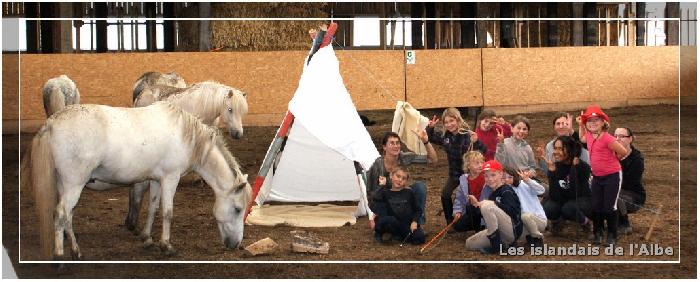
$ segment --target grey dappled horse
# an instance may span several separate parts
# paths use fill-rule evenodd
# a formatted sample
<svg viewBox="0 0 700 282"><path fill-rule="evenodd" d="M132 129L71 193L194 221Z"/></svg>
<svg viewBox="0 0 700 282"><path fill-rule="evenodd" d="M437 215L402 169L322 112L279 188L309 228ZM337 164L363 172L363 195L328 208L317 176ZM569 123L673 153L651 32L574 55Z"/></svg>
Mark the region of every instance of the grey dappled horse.
<svg viewBox="0 0 700 282"><path fill-rule="evenodd" d="M135 101L139 96L143 90L150 86L161 85L170 86L179 88L183 88L187 86L185 80L175 72L164 73L156 72L146 72L136 81L132 90L133 100L131 101Z"/></svg>

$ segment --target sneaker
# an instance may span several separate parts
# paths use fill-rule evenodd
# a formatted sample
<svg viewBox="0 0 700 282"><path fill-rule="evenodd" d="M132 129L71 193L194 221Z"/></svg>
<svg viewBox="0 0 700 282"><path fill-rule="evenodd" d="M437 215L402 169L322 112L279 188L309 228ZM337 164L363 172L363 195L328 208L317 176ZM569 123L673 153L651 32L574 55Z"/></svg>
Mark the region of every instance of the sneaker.
<svg viewBox="0 0 700 282"><path fill-rule="evenodd" d="M384 242L390 242L393 236L392 234L387 232L388 233L383 233L381 236L381 241Z"/></svg>
<svg viewBox="0 0 700 282"><path fill-rule="evenodd" d="M602 233L596 233L595 232L594 237L592 244L595 245L602 245L603 243L603 237Z"/></svg>
<svg viewBox="0 0 700 282"><path fill-rule="evenodd" d="M555 236L560 234L562 230L562 224L561 220L552 220L550 225L549 228L550 233Z"/></svg>
<svg viewBox="0 0 700 282"><path fill-rule="evenodd" d="M628 225L626 226L622 226L618 227L618 232L620 232L620 234L628 235L632 233L633 231L632 227Z"/></svg>
<svg viewBox="0 0 700 282"><path fill-rule="evenodd" d="M606 242L606 246L609 247L613 247L616 243L616 239L614 235L608 234Z"/></svg>
<svg viewBox="0 0 700 282"><path fill-rule="evenodd" d="M379 233L375 232L374 235L374 240L379 243L382 243L382 235Z"/></svg>

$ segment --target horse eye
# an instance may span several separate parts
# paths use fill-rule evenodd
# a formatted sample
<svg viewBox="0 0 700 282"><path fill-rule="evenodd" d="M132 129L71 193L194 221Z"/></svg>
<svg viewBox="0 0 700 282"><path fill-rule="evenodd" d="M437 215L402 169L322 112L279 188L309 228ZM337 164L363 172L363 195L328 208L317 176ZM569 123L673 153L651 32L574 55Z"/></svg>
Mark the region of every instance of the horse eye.
<svg viewBox="0 0 700 282"><path fill-rule="evenodd" d="M235 214L241 213L242 209L240 208L235 208Z"/></svg>
<svg viewBox="0 0 700 282"><path fill-rule="evenodd" d="M228 111L231 112L232 112L232 108L228 108Z"/></svg>

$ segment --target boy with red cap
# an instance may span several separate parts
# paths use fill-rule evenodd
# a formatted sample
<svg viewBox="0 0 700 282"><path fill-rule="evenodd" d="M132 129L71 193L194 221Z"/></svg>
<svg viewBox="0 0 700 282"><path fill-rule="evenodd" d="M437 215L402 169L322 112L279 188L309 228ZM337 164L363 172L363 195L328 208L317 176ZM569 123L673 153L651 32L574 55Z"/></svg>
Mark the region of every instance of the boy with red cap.
<svg viewBox="0 0 700 282"><path fill-rule="evenodd" d="M523 224L521 220L521 205L518 196L511 186L505 183L503 178L504 174L501 164L497 160L492 160L485 163L482 170L484 171L486 186L493 191L486 200L480 201L473 195L469 195L469 203L473 206L479 208L486 225L486 229L479 232L470 237L466 241L466 248L474 250L480 250L484 253L492 254L498 252L507 250L509 246L514 245L517 239L521 236L523 229Z"/></svg>
<svg viewBox="0 0 700 282"><path fill-rule="evenodd" d="M591 171L593 176L591 181L592 203L592 212L594 228L594 244L602 244L604 220L606 221L608 231L606 245L616 244L618 219L617 212L617 201L619 196L622 178L621 167L619 160L627 154L626 149L612 136L607 132L609 125L609 117L596 105L590 105L577 120L579 124L579 135L581 142L586 143L589 152Z"/></svg>

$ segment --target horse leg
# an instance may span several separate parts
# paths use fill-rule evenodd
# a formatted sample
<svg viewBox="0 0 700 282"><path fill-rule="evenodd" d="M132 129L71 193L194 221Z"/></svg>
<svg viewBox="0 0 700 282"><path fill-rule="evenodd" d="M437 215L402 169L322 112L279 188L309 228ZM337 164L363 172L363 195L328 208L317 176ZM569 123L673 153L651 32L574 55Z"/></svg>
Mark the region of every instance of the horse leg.
<svg viewBox="0 0 700 282"><path fill-rule="evenodd" d="M143 245L145 249L153 246L153 240L151 236L152 227L154 222L156 213L159 207L160 198L161 192L161 186L159 182L155 181L146 181L144 186L149 186L150 183L149 198L149 206L147 218L143 228L140 236L144 241Z"/></svg>
<svg viewBox="0 0 700 282"><path fill-rule="evenodd" d="M162 225L162 232L160 244L162 249L164 250L166 254L171 256L176 254L177 252L171 244L169 240L170 236L170 229L173 216L173 202L174 196L179 180L179 175L161 178L161 194L162 216L163 220Z"/></svg>
<svg viewBox="0 0 700 282"><path fill-rule="evenodd" d="M146 190L148 187L149 181L145 181L140 183L136 183L133 188L129 192L129 205L128 212L127 216L125 220L125 224L128 230L132 231L136 234L138 234L137 228L140 211L141 207L141 203Z"/></svg>
<svg viewBox="0 0 700 282"><path fill-rule="evenodd" d="M59 203L57 207L55 223L56 229L55 235L56 245L55 255L58 257L63 257L63 247L64 231L71 242L71 255L74 260L80 260L82 257L72 226L72 222L73 210L79 199L83 185L75 185L73 186L63 186L63 187Z"/></svg>

